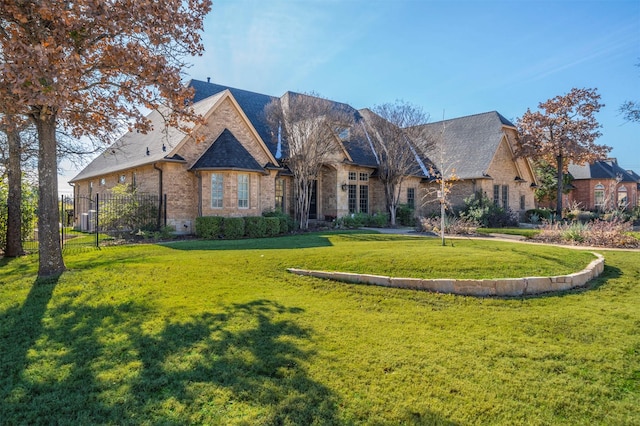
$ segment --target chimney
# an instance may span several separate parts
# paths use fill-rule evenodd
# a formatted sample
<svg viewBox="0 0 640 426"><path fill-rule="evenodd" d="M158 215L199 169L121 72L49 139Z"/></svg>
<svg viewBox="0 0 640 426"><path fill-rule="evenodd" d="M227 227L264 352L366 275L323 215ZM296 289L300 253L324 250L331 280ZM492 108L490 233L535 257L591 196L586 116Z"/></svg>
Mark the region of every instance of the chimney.
<svg viewBox="0 0 640 426"><path fill-rule="evenodd" d="M210 83L210 77L207 77L207 83Z"/></svg>

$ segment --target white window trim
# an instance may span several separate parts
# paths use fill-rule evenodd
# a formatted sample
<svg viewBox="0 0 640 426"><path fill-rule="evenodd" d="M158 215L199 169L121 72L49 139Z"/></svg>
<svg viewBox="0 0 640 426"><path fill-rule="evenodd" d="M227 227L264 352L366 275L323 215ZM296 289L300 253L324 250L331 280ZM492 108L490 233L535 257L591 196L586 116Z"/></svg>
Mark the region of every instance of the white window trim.
<svg viewBox="0 0 640 426"><path fill-rule="evenodd" d="M211 186L210 190L211 194L211 199L210 204L212 209L222 209L224 206L224 175L220 173L213 173L211 176ZM213 194L214 188L214 177L219 177L220 179L219 183L222 187L221 196L220 198L214 198L214 192ZM220 200L220 206L214 205L214 199L217 201Z"/></svg>

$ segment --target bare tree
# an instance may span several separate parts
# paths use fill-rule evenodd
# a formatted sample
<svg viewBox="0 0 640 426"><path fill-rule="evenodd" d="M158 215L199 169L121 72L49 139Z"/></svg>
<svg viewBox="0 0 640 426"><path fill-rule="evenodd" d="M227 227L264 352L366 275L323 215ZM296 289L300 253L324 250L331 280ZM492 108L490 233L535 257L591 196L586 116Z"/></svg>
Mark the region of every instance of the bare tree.
<svg viewBox="0 0 640 426"><path fill-rule="evenodd" d="M446 123L443 119L441 131L436 135L431 136L432 144L428 147L428 151L431 161L436 161L437 165L432 162L429 167L429 172L437 186L436 188L430 188L425 195L425 203L436 201L440 203L440 233L442 246L445 246L446 210L451 208L450 195L454 184L458 179L455 168L455 164L449 161L446 151L445 135L446 129ZM433 198L430 198L434 195L437 195Z"/></svg>
<svg viewBox="0 0 640 426"><path fill-rule="evenodd" d="M299 223L299 229L307 229L309 224L309 215L312 190L312 186L317 179L322 166L341 160L340 153L341 147L338 140L337 133L341 128L349 128L353 121L353 116L346 105L333 102L322 98L315 94L301 94L288 92L281 98L273 101L265 107L265 115L274 135L284 147L284 157L283 164L287 166L293 174L294 204L294 217Z"/></svg>
<svg viewBox="0 0 640 426"><path fill-rule="evenodd" d="M397 101L393 103L388 103L374 107L373 110L364 109L359 112L365 118L367 137L375 152L378 164L378 175L384 187L386 206L389 213L391 226L396 226L396 215L403 183L410 175L428 176L428 168L423 162L421 156L432 142L427 136L423 125L427 123L429 116L418 107L402 101Z"/></svg>
<svg viewBox="0 0 640 426"><path fill-rule="evenodd" d="M626 121L640 123L640 101L636 101L628 100L623 103L619 108L619 112L624 115L623 116ZM640 62L635 66L640 67Z"/></svg>
<svg viewBox="0 0 640 426"><path fill-rule="evenodd" d="M599 103L600 97L596 89L580 89L574 88L565 95L555 97L539 104L538 107L541 111L532 112L528 110L517 122L519 136L517 154L537 160L544 160L555 166L557 173L556 179L557 183L556 214L558 218L562 217L563 176L566 172L570 162L580 165L604 158L611 148L604 145L599 145L594 142L602 134L597 130L600 126L594 115L605 105Z"/></svg>

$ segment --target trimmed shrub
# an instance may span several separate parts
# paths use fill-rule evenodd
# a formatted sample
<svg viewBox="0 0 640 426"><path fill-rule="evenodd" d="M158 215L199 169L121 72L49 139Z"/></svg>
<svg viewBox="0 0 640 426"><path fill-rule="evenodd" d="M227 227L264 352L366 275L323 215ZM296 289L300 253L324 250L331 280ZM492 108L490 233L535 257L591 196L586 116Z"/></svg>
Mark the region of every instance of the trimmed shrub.
<svg viewBox="0 0 640 426"><path fill-rule="evenodd" d="M196 236L200 238L210 239L214 239L219 238L222 233L222 229L224 218L219 216L207 216L203 217L196 217Z"/></svg>
<svg viewBox="0 0 640 426"><path fill-rule="evenodd" d="M264 217L265 229L265 233L267 237L272 237L277 235L281 232L280 230L281 222L279 217Z"/></svg>
<svg viewBox="0 0 640 426"><path fill-rule="evenodd" d="M266 236L266 227L265 218L261 216L250 216L244 218L245 224L245 234L250 238L262 238Z"/></svg>
<svg viewBox="0 0 640 426"><path fill-rule="evenodd" d="M238 239L244 236L245 232L245 222L244 218L240 217L231 217L229 218L224 218L223 225L223 235L225 239Z"/></svg>
<svg viewBox="0 0 640 426"><path fill-rule="evenodd" d="M284 234L293 231L295 228L295 221L288 215L279 211L265 211L261 216L269 218L269 217L278 218L280 222L279 233Z"/></svg>

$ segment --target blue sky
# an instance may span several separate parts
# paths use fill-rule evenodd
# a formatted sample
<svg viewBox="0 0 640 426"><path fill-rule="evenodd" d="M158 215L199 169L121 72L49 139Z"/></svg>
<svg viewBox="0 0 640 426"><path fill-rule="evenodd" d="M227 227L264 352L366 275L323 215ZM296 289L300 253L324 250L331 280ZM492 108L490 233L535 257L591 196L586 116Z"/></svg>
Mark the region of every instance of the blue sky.
<svg viewBox="0 0 640 426"><path fill-rule="evenodd" d="M214 0L213 9L205 21L204 56L192 59L193 66L187 70L188 77L217 83L276 96L288 91L311 92L361 108L402 99L424 108L433 121L496 110L513 121L529 108L536 109L539 102L566 93L573 87L597 88L605 105L597 117L602 126L600 142L613 147L611 155L617 157L621 166L640 172L640 123L626 123L617 111L625 100L640 100L640 41L640 0L574 1L542 1L320 0Z"/></svg>

